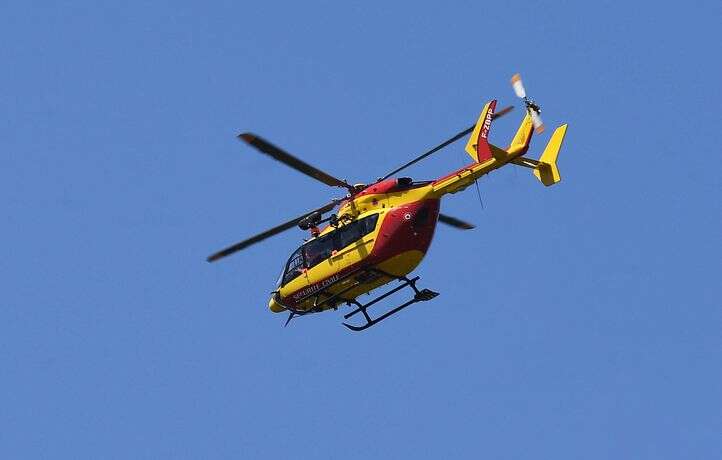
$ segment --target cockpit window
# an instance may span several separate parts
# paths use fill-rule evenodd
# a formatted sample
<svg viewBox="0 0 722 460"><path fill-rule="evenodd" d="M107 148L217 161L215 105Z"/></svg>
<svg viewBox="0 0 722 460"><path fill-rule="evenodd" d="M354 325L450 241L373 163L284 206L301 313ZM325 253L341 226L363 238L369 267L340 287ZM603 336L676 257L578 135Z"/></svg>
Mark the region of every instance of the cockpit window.
<svg viewBox="0 0 722 460"><path fill-rule="evenodd" d="M303 269L313 267L330 257L334 251L343 249L357 241L374 230L378 220L378 214L372 215L345 225L322 236L316 238L305 244L295 251L289 259L282 280L282 285L286 284L301 274Z"/></svg>

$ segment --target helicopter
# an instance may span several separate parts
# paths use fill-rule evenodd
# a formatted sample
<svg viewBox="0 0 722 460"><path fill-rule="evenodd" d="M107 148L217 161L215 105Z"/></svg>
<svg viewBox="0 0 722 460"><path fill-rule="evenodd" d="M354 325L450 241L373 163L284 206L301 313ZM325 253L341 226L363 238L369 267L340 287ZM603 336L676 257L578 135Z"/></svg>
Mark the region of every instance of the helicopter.
<svg viewBox="0 0 722 460"><path fill-rule="evenodd" d="M294 251L284 265L268 304L269 309L275 313L288 312L286 327L293 318L349 306L351 310L343 316L345 320L360 314L363 319L360 324L342 323L351 331L363 331L413 304L431 300L439 293L416 285L421 277L409 275L423 260L432 240L438 222L463 230L473 229L473 225L451 216L440 213L440 202L443 197L464 190L483 176L508 164L528 168L543 185L552 186L561 180L556 161L566 133L567 123L555 129L538 161L526 156L533 133L541 134L544 130L540 107L528 98L519 73L510 80L515 93L524 103L526 112L509 146L504 149L489 143L489 137L492 121L512 111L512 106L496 111L497 100L491 100L485 104L476 123L370 184L349 184L303 161L255 134L243 133L237 137L259 151L282 163L327 185L347 190L344 197L332 199L329 203L212 254L206 261L214 262L294 227L310 232L310 238ZM470 133L465 149L473 162L433 180L416 181L408 177L395 177L396 174L462 138ZM405 289L411 295L410 299L373 318L368 308ZM398 284L372 299L362 303L358 298L394 281Z"/></svg>

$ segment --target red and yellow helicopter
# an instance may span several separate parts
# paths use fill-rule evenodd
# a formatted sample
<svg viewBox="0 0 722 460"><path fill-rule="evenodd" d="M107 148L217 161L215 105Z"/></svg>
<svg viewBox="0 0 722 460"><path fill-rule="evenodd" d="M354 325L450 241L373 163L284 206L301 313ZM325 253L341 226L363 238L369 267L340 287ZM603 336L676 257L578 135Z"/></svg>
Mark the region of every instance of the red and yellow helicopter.
<svg viewBox="0 0 722 460"><path fill-rule="evenodd" d="M539 106L527 97L520 75L516 74L510 80L517 96L523 99L526 113L509 147L505 149L490 144L488 138L492 121L510 111L512 106L496 112L496 99L488 102L483 109L477 123L379 179L371 185L361 184L351 185L312 166L253 134L243 133L238 137L265 154L325 184L346 189L348 193L343 197L211 255L206 260L213 262L298 225L301 229L310 231L311 238L294 251L285 264L269 303L271 312L289 312L286 325L295 317L324 311L346 305L353 307L343 318L348 319L360 313L365 320L361 325L343 324L354 332L367 329L410 305L436 297L439 293L417 287L418 276L408 277L422 260L432 240L437 222L463 229L472 229L472 225L439 212L441 198L464 189L489 172L509 164L527 167L546 187L558 183L560 178L556 162L567 128L566 123L555 130L539 160L525 157L533 132L541 133L544 129ZM399 172L460 139L471 132L465 149L472 159L472 163L434 180L415 181L408 177L392 178ZM373 319L368 310L371 306L408 287L414 295L409 300ZM358 301L359 296L394 281L400 284L364 303ZM338 212L323 217L338 205Z"/></svg>

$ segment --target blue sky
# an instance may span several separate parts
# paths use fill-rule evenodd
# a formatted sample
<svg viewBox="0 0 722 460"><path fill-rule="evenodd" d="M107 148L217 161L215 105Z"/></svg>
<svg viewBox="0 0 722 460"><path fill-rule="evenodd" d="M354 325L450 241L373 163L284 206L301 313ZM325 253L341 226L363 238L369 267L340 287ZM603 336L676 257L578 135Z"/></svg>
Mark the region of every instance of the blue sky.
<svg viewBox="0 0 722 460"><path fill-rule="evenodd" d="M719 458L722 454L722 289L722 182L719 172L720 3L592 2L385 3L351 2L122 2L7 2L0 5L0 109L2 278L0 455L5 458L209 458ZM372 180L473 122L486 99L515 104L508 77L520 71L550 128L567 121L570 125L559 163L563 183L545 189L525 170L507 168L482 179L483 211L472 188L443 202L443 211L478 224L470 233L441 227L418 275L441 295L357 336L342 328L338 312L304 318L284 330L282 317L266 311L267 298L283 262L305 234L294 230L212 266L203 261L210 252L314 207L338 194L254 152L233 138L240 131L254 131L351 183ZM408 171L414 179L434 178L469 161L460 143ZM518 110L493 124L492 141L505 145L523 113ZM538 155L551 130L531 148Z"/></svg>

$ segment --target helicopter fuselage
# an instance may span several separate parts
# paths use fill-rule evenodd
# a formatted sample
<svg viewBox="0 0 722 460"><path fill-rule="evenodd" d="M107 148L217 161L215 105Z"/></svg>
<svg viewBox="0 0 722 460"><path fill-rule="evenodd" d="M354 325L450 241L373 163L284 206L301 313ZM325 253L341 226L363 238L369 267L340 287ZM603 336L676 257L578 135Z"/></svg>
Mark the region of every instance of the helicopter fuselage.
<svg viewBox="0 0 722 460"><path fill-rule="evenodd" d="M362 278L345 276L352 273L362 272L370 267L400 278L411 272L422 260L431 243L439 214L440 199L436 196L431 182L414 183L409 179L389 179L373 184L341 204L337 217L339 223L336 228L330 225L321 230L318 236L303 245L299 254L305 261L297 265L290 260L282 276L281 284L269 302L269 308L276 313L291 309L301 311L320 311L333 308L394 280L386 276L369 276ZM351 241L343 235L354 222L372 222L374 226L364 225L361 231L352 230ZM342 292L333 302L319 302L325 298ZM318 254L309 254L317 249L313 246L319 246L324 253L318 261ZM329 244L313 245L314 241L325 241ZM288 271L291 264L296 271L292 274Z"/></svg>

